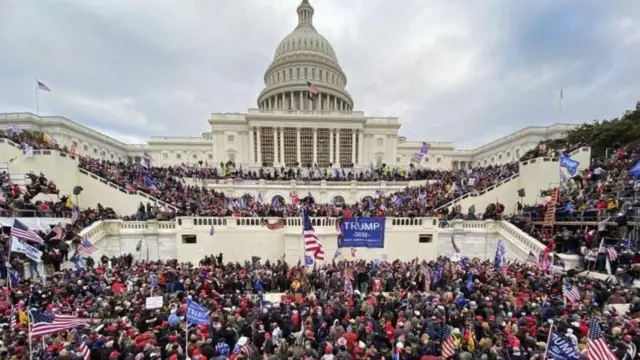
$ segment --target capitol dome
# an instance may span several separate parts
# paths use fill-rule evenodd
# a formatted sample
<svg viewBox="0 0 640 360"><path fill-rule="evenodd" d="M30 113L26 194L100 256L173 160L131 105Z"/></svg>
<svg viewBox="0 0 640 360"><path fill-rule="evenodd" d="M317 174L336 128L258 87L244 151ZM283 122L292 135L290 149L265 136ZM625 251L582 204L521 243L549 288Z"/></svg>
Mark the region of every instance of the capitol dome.
<svg viewBox="0 0 640 360"><path fill-rule="evenodd" d="M273 59L264 76L265 86L258 99L258 108L268 110L344 111L351 111L353 107L353 100L345 88L347 83L347 78L339 64L335 51L327 39L317 32L313 24L314 9L307 0L303 0L296 10L298 17L298 24L294 30L283 39L277 47ZM309 82L317 91L317 95L309 97Z"/></svg>

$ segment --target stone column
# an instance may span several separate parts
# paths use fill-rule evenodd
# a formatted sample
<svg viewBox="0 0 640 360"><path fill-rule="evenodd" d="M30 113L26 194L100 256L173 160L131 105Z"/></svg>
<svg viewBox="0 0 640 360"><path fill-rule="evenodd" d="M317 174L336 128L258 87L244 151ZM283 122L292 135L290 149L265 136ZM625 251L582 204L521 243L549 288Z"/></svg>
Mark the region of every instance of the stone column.
<svg viewBox="0 0 640 360"><path fill-rule="evenodd" d="M365 166L364 165L364 136L363 132L364 133L363 129L359 129L361 130L358 130L358 150L359 148L358 165L361 167Z"/></svg>
<svg viewBox="0 0 640 360"><path fill-rule="evenodd" d="M330 163L333 163L335 166L334 155L333 145L334 143L334 135L335 129L331 128L330 131L330 138L329 136L330 144Z"/></svg>
<svg viewBox="0 0 640 360"><path fill-rule="evenodd" d="M336 166L339 167L340 167L340 128L336 129Z"/></svg>
<svg viewBox="0 0 640 360"><path fill-rule="evenodd" d="M317 163L317 128L313 128L313 162L314 164Z"/></svg>
<svg viewBox="0 0 640 360"><path fill-rule="evenodd" d="M299 93L299 97L300 101L299 108L298 110L303 110L304 108L304 104L303 93L301 90Z"/></svg>
<svg viewBox="0 0 640 360"><path fill-rule="evenodd" d="M261 165L262 167L262 158L261 139L261 134L260 127L257 127L256 129L257 131L257 135L256 133L257 139L257 161L260 167Z"/></svg>
<svg viewBox="0 0 640 360"><path fill-rule="evenodd" d="M352 129L352 162L353 166L355 166L356 160L356 130L354 129Z"/></svg>
<svg viewBox="0 0 640 360"><path fill-rule="evenodd" d="M334 106L333 110L337 111L338 109L338 101L336 96L334 96L333 101L334 99L333 103L334 101Z"/></svg>
<svg viewBox="0 0 640 360"><path fill-rule="evenodd" d="M323 94L319 92L317 99L317 106L316 110L318 111L322 111L322 98Z"/></svg>
<svg viewBox="0 0 640 360"><path fill-rule="evenodd" d="M285 162L285 158L284 151L285 147L284 146L284 128L283 126L280 130L280 152L279 163L284 166Z"/></svg>
<svg viewBox="0 0 640 360"><path fill-rule="evenodd" d="M301 164L301 140L300 142L301 136L301 129L302 128L298 127L296 129L296 142L297 160L298 164Z"/></svg>
<svg viewBox="0 0 640 360"><path fill-rule="evenodd" d="M271 110L272 108L272 100L270 96L268 99L268 109Z"/></svg>
<svg viewBox="0 0 640 360"><path fill-rule="evenodd" d="M254 156L254 138L255 136L253 127L250 127L248 131L248 139L249 145L248 143L249 153L248 162L252 164L256 161L255 157Z"/></svg>
<svg viewBox="0 0 640 360"><path fill-rule="evenodd" d="M273 152L274 154L273 159L274 167L278 162L278 148L277 130L278 128L277 127L273 127L272 129L273 133Z"/></svg>
<svg viewBox="0 0 640 360"><path fill-rule="evenodd" d="M282 110L286 110L287 108L285 104L285 93L283 92L281 96L281 108Z"/></svg>

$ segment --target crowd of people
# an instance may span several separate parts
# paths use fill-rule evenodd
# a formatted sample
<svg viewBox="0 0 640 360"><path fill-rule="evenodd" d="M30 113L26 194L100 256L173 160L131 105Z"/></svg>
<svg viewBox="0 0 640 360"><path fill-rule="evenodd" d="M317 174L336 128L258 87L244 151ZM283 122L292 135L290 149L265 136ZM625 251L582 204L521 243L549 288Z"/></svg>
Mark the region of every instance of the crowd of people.
<svg viewBox="0 0 640 360"><path fill-rule="evenodd" d="M368 198L353 204L314 203L313 213L322 216L336 215L347 208L357 215L424 216L437 215L435 209L466 193L480 191L514 175L518 170L517 163L451 171L440 171L416 169L405 171L401 169L379 168L358 172L342 169L333 171L324 169L282 169L247 171L225 163L222 169L187 165L164 167L142 166L138 163L116 162L81 156L80 167L126 189L142 191L178 207L177 213L156 209L148 215L166 220L176 216L196 215L203 216L297 216L299 211L297 206L298 194L292 193L289 199L263 199L258 196L246 195L236 199L203 186L185 184L184 178L203 179L312 179L374 181L387 180L428 180L428 184L421 187L410 188L394 193L380 193L374 198ZM5 135L12 140L36 149L45 148L57 148L57 144L15 133ZM58 148L63 151L68 149Z"/></svg>
<svg viewBox="0 0 640 360"><path fill-rule="evenodd" d="M633 143L617 146L603 158L594 158L587 168L576 172L574 176L568 176L558 189L558 201L554 202L554 189L541 194L546 201L540 204L523 207L521 213L513 217L512 221L526 232L538 239L554 252L582 255L585 263L588 267L604 272L614 272L618 267L626 268L640 262L640 254L637 250L637 241L640 235L635 227L638 221L637 211L640 205L636 195L640 188L640 183L630 170L640 159L640 143ZM555 206L554 227L545 226L545 217L549 209Z"/></svg>
<svg viewBox="0 0 640 360"><path fill-rule="evenodd" d="M404 359L548 359L562 348L553 345L561 341L565 358L577 359L594 350L590 345L596 328L600 330L611 355L621 359L634 359L640 340L638 289L623 286L614 278L602 281L571 272L564 274L543 271L538 267L514 262L497 269L490 261L464 258L460 263L441 258L435 261L353 261L343 260L312 267L249 259L243 264L225 263L223 254L206 256L198 265L169 260L158 262L136 261L133 256L96 259L79 268L61 270L44 279L34 278L19 281L10 289L5 289L0 299L3 327L0 357L8 359L27 359L29 350L39 359L195 359ZM83 319L69 327L29 338L29 310L59 315L73 316ZM195 302L207 310L206 323L187 325L189 302ZM147 298L162 296L161 302L147 308ZM565 294L569 285L576 292L570 300ZM267 293L283 293L269 300Z"/></svg>

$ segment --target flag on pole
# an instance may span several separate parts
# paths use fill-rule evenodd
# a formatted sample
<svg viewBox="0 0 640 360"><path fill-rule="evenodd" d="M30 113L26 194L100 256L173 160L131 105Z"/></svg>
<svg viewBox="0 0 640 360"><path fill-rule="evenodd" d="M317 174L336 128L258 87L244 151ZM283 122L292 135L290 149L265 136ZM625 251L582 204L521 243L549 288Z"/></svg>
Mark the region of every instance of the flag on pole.
<svg viewBox="0 0 640 360"><path fill-rule="evenodd" d="M451 334L452 330L451 326L445 325L443 329L441 348L441 353L443 358L446 359L453 356L455 354L456 350L455 340Z"/></svg>
<svg viewBox="0 0 640 360"><path fill-rule="evenodd" d="M560 94L560 99L564 99L563 93L563 89L561 89Z"/></svg>
<svg viewBox="0 0 640 360"><path fill-rule="evenodd" d="M71 329L78 327L89 325L89 319L85 319L70 315L56 314L48 312L44 312L37 310L31 310L32 328L29 336L37 336L49 334Z"/></svg>
<svg viewBox="0 0 640 360"><path fill-rule="evenodd" d="M578 303L580 300L580 293L578 288L566 279L563 282L563 296L567 299L573 303Z"/></svg>
<svg viewBox="0 0 640 360"><path fill-rule="evenodd" d="M26 225L17 219L15 219L11 229L10 235L19 238L23 240L28 241L34 242L40 244L44 244L44 240L34 231L28 229Z"/></svg>
<svg viewBox="0 0 640 360"><path fill-rule="evenodd" d="M494 268L496 269L500 269L504 267L505 265L505 257L506 249L504 243L502 239L500 239L497 245L496 252L494 260Z"/></svg>
<svg viewBox="0 0 640 360"><path fill-rule="evenodd" d="M307 81L308 89L308 98L311 99L312 99L319 94L318 90L315 84L314 84L309 81Z"/></svg>
<svg viewBox="0 0 640 360"><path fill-rule="evenodd" d="M78 246L77 252L84 253L88 255L89 255L97 251L97 248L93 246L91 242L90 242L86 239L82 239L82 240Z"/></svg>
<svg viewBox="0 0 640 360"><path fill-rule="evenodd" d="M324 251L322 246L316 233L306 210L306 208L303 212L303 238L305 249L305 253L312 252L315 258L319 260L318 255L321 255L322 259L324 258ZM320 253L317 251L320 250Z"/></svg>
<svg viewBox="0 0 640 360"><path fill-rule="evenodd" d="M526 262L535 265L539 265L537 256L535 255L533 251L530 251L526 260Z"/></svg>
<svg viewBox="0 0 640 360"><path fill-rule="evenodd" d="M604 333L600 325L597 321L595 317L592 317L589 324L587 347L587 359L594 360L617 360L617 358L612 352L609 348L605 338Z"/></svg>
<svg viewBox="0 0 640 360"><path fill-rule="evenodd" d="M37 86L38 90L46 91L47 92L51 92L51 89L46 85L40 81L36 80L37 82Z"/></svg>

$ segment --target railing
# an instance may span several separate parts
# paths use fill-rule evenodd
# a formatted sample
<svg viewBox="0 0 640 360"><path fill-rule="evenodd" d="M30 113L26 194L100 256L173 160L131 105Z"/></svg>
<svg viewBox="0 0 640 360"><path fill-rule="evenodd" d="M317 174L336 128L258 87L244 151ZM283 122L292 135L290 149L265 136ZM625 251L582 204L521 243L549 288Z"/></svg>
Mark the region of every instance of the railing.
<svg viewBox="0 0 640 360"><path fill-rule="evenodd" d="M29 218L58 218L65 219L71 217L71 213L57 213L51 210L47 211L40 210L34 209L17 209L5 210L0 208L0 217L6 217Z"/></svg>
<svg viewBox="0 0 640 360"><path fill-rule="evenodd" d="M471 197L476 197L480 196L501 186L513 180L518 178L521 174L517 173L489 187L477 192L469 192L465 194L460 196L449 202L436 208L436 211L452 206L465 199Z"/></svg>
<svg viewBox="0 0 640 360"><path fill-rule="evenodd" d="M414 187L425 186L428 180L390 181L383 180L381 181L358 181L354 180L344 181L322 180L276 180L254 179L247 180L243 179L206 179L200 180L196 178L190 178L196 183L202 180L202 185L208 187L232 187L236 186L259 187L269 186L280 187L327 187L336 188L340 187L351 188L378 188L401 189L409 187Z"/></svg>
<svg viewBox="0 0 640 360"><path fill-rule="evenodd" d="M609 225L616 225L615 219L618 211L612 215L610 210L587 210L585 211L561 212L556 212L556 218L555 223L558 225L563 225L567 226L574 225L595 226L599 223L610 218L606 223ZM521 215L528 219L535 225L541 225L544 220L544 213L539 217L534 218L532 213L528 212ZM636 226L636 225L640 225L640 218L635 216L628 220L628 224Z"/></svg>
<svg viewBox="0 0 640 360"><path fill-rule="evenodd" d="M129 191L116 184L109 181L83 168L77 167L80 173L90 177L114 189L129 195L138 195L150 201L177 212L177 207L163 201L144 192L137 190ZM62 157L68 157L74 160L78 160L77 156L63 152L64 151L45 149L47 150L33 150L33 156L42 155L52 155L56 153ZM21 147L17 144L8 139L4 138L0 139L0 143L6 143L11 146L21 149Z"/></svg>

